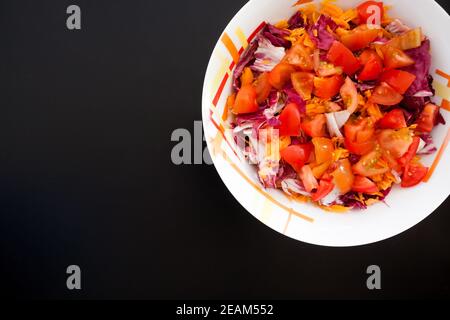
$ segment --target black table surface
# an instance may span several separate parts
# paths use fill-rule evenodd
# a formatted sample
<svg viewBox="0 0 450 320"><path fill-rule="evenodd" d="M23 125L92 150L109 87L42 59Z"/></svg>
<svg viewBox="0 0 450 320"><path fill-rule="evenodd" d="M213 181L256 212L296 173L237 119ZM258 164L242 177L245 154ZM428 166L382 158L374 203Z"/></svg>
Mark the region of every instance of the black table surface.
<svg viewBox="0 0 450 320"><path fill-rule="evenodd" d="M252 217L233 197L221 181L214 167L206 165L174 166L169 155L175 143L169 140L174 129L183 128L193 131L194 121L201 120L201 98L204 75L211 52L223 28L246 1L242 0L151 1L147 0L0 1L0 195L1 295L12 298L140 298L218 299L389 298L450 298L450 202L446 202L423 222L392 239L366 246L340 249L315 246L292 240L273 231ZM382 291L369 291L366 286L366 267L373 264L380 265L382 272ZM82 10L82 30L70 31L66 28L66 8L74 2ZM69 291L66 287L66 267L79 264L82 271L82 290Z"/></svg>

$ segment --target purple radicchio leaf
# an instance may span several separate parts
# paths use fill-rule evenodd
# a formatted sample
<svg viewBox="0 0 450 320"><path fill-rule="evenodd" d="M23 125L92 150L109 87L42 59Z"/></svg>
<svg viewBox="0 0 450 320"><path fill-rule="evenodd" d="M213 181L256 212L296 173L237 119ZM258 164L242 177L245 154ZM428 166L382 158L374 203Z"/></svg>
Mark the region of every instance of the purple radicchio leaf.
<svg viewBox="0 0 450 320"><path fill-rule="evenodd" d="M433 92L430 85L430 81L429 74L431 65L430 42L429 40L425 40L420 47L404 51L406 54L412 58L416 62L413 65L403 68L403 70L415 75L417 77L405 94L407 96L414 96L417 92L424 91L429 91Z"/></svg>
<svg viewBox="0 0 450 320"><path fill-rule="evenodd" d="M289 84L283 88L283 92L287 95L287 103L295 103L299 108L300 113L302 113L302 114L306 112L306 103L302 98L292 86L293 85Z"/></svg>
<svg viewBox="0 0 450 320"><path fill-rule="evenodd" d="M234 70L233 75L233 88L237 91L238 91L240 86L240 82L239 78L240 78L245 67L246 67L252 64L252 63L255 59L255 52L257 51L258 47L258 41L253 41L246 51L242 54Z"/></svg>
<svg viewBox="0 0 450 320"><path fill-rule="evenodd" d="M327 31L328 27L333 31L337 29L337 25L331 18L324 15L321 15L316 23L308 28L308 33L311 39L316 45L320 49L325 50L329 50L333 43L335 39L333 35Z"/></svg>
<svg viewBox="0 0 450 320"><path fill-rule="evenodd" d="M299 12L301 11L297 11L288 21L288 28L291 30L298 28L304 27L304 21L301 13Z"/></svg>
<svg viewBox="0 0 450 320"><path fill-rule="evenodd" d="M274 26L268 23L262 33L272 44L273 45L277 47L283 47L287 49L291 47L291 42L285 39L285 37L290 35L290 32L287 30L281 29Z"/></svg>

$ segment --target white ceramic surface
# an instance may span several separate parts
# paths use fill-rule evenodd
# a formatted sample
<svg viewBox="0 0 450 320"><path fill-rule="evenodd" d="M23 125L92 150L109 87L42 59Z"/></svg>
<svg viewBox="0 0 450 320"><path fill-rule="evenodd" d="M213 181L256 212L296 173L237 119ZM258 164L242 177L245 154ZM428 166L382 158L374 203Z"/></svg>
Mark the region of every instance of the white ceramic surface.
<svg viewBox="0 0 450 320"><path fill-rule="evenodd" d="M251 214L271 228L292 238L312 244L337 247L363 245L386 239L409 229L427 217L448 197L450 188L450 149L444 152L437 168L429 182L410 189L394 188L387 200L387 204L381 203L376 204L363 211L354 211L344 214L330 213L312 205L292 201L279 191L262 189L256 175L255 168L238 160L228 144L221 136L211 119L215 119L218 124L227 98L231 91L231 78L229 76L216 108L211 104L225 73L225 67L233 60L220 39L213 52L206 74L203 91L202 112L206 140L216 168L223 181L233 195ZM434 73L438 68L450 75L450 36L450 17L434 0L388 0L384 3L394 6L389 12L392 17L398 17L412 27L421 26L424 32L431 40L433 61L431 72L437 82L446 88L448 80ZM241 30L247 38L262 21L273 23L289 18L296 10L292 6L295 0L250 0L234 17L223 32L228 34L238 49L244 44ZM438 147L442 145L450 126L450 112L441 110L448 125L437 127L432 134ZM354 7L362 1L342 0L336 3L344 8ZM435 100L440 105L443 96L447 97L449 90L443 89ZM424 164L432 165L436 155L424 157ZM220 155L219 149L228 155L228 159ZM307 216L310 220L300 217L297 213Z"/></svg>

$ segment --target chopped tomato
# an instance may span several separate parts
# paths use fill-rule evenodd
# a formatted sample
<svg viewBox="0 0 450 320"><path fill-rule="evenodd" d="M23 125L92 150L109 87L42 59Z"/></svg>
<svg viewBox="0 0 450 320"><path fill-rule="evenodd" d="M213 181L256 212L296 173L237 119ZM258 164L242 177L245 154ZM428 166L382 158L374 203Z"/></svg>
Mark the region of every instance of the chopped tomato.
<svg viewBox="0 0 450 320"><path fill-rule="evenodd" d="M305 100L310 100L311 98L312 92L314 88L314 76L312 73L306 72L296 72L292 74L291 75L291 80L294 88L301 97Z"/></svg>
<svg viewBox="0 0 450 320"><path fill-rule="evenodd" d="M323 114L319 114L315 116L315 117L303 119L302 126L303 131L309 136L313 138L318 137L324 137L326 134L326 122L327 124L326 116Z"/></svg>
<svg viewBox="0 0 450 320"><path fill-rule="evenodd" d="M309 159L311 154L313 150L313 146L310 142L309 144L293 145L289 146L280 152L281 158L289 164L296 172L300 172L302 168Z"/></svg>
<svg viewBox="0 0 450 320"><path fill-rule="evenodd" d="M241 86L244 86L252 84L254 80L254 76L252 70L248 67L245 67L241 76Z"/></svg>
<svg viewBox="0 0 450 320"><path fill-rule="evenodd" d="M395 69L409 66L414 64L415 62L411 57L401 50L389 45L390 44L386 44L381 47L381 51L383 55L385 68L388 70L391 69Z"/></svg>
<svg viewBox="0 0 450 320"><path fill-rule="evenodd" d="M428 168L422 166L418 164L409 164L405 169L405 171L403 175L402 180L401 186L404 188L412 187L415 186L420 183L424 179L428 172Z"/></svg>
<svg viewBox="0 0 450 320"><path fill-rule="evenodd" d="M378 6L380 10L380 21L383 17L384 13L384 9L383 2L371 1L366 1L358 6L357 9L360 24L361 23L367 23L369 18L374 15L374 11L369 8L372 6ZM368 21L371 22L373 21Z"/></svg>
<svg viewBox="0 0 450 320"><path fill-rule="evenodd" d="M356 111L358 104L358 96L357 89L350 77L347 77L343 86L341 87L340 92L343 102L347 109L350 113L354 113Z"/></svg>
<svg viewBox="0 0 450 320"><path fill-rule="evenodd" d="M329 99L333 97L338 94L341 87L344 81L342 75L336 75L326 78L322 78L314 77L314 94L320 98L325 99Z"/></svg>
<svg viewBox="0 0 450 320"><path fill-rule="evenodd" d="M374 134L374 129L372 121L368 118L360 118L362 119L351 120L346 123L344 127L345 139L345 145L348 150L352 153L359 155L363 155L368 153L372 151L375 147Z"/></svg>
<svg viewBox="0 0 450 320"><path fill-rule="evenodd" d="M420 27L407 31L407 32L396 37L395 37L388 42L388 44L398 49L403 50L407 50L420 47L424 36L423 36L421 28Z"/></svg>
<svg viewBox="0 0 450 320"><path fill-rule="evenodd" d="M294 103L290 103L284 108L279 117L281 124L278 128L279 130L279 136L299 136L301 129L301 116L298 105Z"/></svg>
<svg viewBox="0 0 450 320"><path fill-rule="evenodd" d="M377 59L382 65L382 60L375 50L371 49L365 49L361 54L358 59L359 59L360 63L364 65L368 63L370 60L375 59Z"/></svg>
<svg viewBox="0 0 450 320"><path fill-rule="evenodd" d="M333 157L334 147L333 143L332 143L331 139L319 137L311 139L314 146L316 163L321 164L325 162L331 161Z"/></svg>
<svg viewBox="0 0 450 320"><path fill-rule="evenodd" d="M312 194L312 200L316 202L321 200L324 198L333 191L334 187L334 185L331 181L323 179L321 179L317 191Z"/></svg>
<svg viewBox="0 0 450 320"><path fill-rule="evenodd" d="M252 85L246 85L241 88L237 94L233 108L233 113L238 114L252 113L257 111L259 107L256 101L256 91Z"/></svg>
<svg viewBox="0 0 450 320"><path fill-rule="evenodd" d="M273 70L269 73L269 75L268 79L270 84L274 87L279 90L281 90L291 78L291 74L295 72L296 71L295 67L289 64L285 63L281 63L277 65L276 65Z"/></svg>
<svg viewBox="0 0 450 320"><path fill-rule="evenodd" d="M398 162L396 158L394 158L392 154L388 151L386 150L382 150L382 159L386 162L390 169L396 170L397 172L401 172L402 170L402 169Z"/></svg>
<svg viewBox="0 0 450 320"><path fill-rule="evenodd" d="M350 191L351 191L354 179L354 176L352 172L351 162L347 159L346 159L338 161L337 169L331 174L334 178L334 182L338 188L341 194L345 194Z"/></svg>
<svg viewBox="0 0 450 320"><path fill-rule="evenodd" d="M377 38L380 32L380 29L374 28L370 28L365 24L357 27L341 36L340 40L341 40L342 44L352 51L356 51L365 48Z"/></svg>
<svg viewBox="0 0 450 320"><path fill-rule="evenodd" d="M416 136L415 136L407 152L402 157L398 159L398 163L402 166L404 167L404 166L408 165L417 153L420 143L420 138Z"/></svg>
<svg viewBox="0 0 450 320"><path fill-rule="evenodd" d="M363 193L370 194L379 192L379 190L376 184L371 180L366 177L360 176L355 176L352 188L353 191Z"/></svg>
<svg viewBox="0 0 450 320"><path fill-rule="evenodd" d="M260 74L253 84L254 85L257 96L257 103L260 104L262 103L269 97L272 87L269 81L269 74L266 72Z"/></svg>
<svg viewBox="0 0 450 320"><path fill-rule="evenodd" d="M373 103L375 103L387 106L391 106L399 104L403 99L403 96L400 94L393 88L388 84L385 82L381 82L381 84L375 88L371 97L370 98Z"/></svg>
<svg viewBox="0 0 450 320"><path fill-rule="evenodd" d="M330 161L317 165L315 165L312 169L314 176L318 179L319 179L323 176L330 166L331 165L331 161Z"/></svg>
<svg viewBox="0 0 450 320"><path fill-rule="evenodd" d="M360 74L359 73L358 79L362 81L374 80L378 79L383 69L383 67L381 63L380 63L378 59L371 59L364 65L363 69Z"/></svg>
<svg viewBox="0 0 450 320"><path fill-rule="evenodd" d="M318 184L317 180L314 176L312 171L309 165L304 165L301 169L299 175L307 192L311 192L316 189L318 188Z"/></svg>
<svg viewBox="0 0 450 320"><path fill-rule="evenodd" d="M381 152L375 150L363 156L358 163L354 165L352 169L354 173L362 176L369 177L386 173L391 169L381 160Z"/></svg>
<svg viewBox="0 0 450 320"><path fill-rule="evenodd" d="M404 94L416 79L415 75L405 71L393 69L394 70L389 70L383 73L380 80L388 84L396 90L399 94Z"/></svg>
<svg viewBox="0 0 450 320"><path fill-rule="evenodd" d="M435 124L436 117L438 116L439 108L439 107L433 104L429 103L428 103L424 108L417 122L417 130L423 132L431 132Z"/></svg>
<svg viewBox="0 0 450 320"><path fill-rule="evenodd" d="M360 63L358 60L348 48L339 41L334 41L327 55L327 59L335 65L337 66L341 66L346 74L350 75L350 76L356 73L360 67Z"/></svg>
<svg viewBox="0 0 450 320"><path fill-rule="evenodd" d="M407 126L403 111L400 109L394 109L388 113L384 115L384 116L378 123L379 127L383 129L397 129L406 128Z"/></svg>
<svg viewBox="0 0 450 320"><path fill-rule="evenodd" d="M380 144L381 148L387 151L396 159L402 157L408 150L413 141L413 139L408 128L402 128L404 129L395 130L387 129L380 132L378 136L378 141Z"/></svg>
<svg viewBox="0 0 450 320"><path fill-rule="evenodd" d="M285 56L282 61L289 64L300 68L305 71L310 71L314 69L313 54L310 48L306 47L301 43L296 43L292 48L288 50Z"/></svg>

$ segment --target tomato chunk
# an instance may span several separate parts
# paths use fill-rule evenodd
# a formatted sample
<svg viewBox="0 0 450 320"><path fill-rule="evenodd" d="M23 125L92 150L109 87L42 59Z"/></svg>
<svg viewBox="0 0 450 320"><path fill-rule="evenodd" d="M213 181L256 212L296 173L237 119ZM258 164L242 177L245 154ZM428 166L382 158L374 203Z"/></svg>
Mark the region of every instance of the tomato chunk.
<svg viewBox="0 0 450 320"><path fill-rule="evenodd" d="M279 130L279 136L299 136L301 129L301 116L298 105L294 103L290 103L284 108L279 117L281 124L278 128Z"/></svg>
<svg viewBox="0 0 450 320"><path fill-rule="evenodd" d="M336 75L326 78L322 78L314 77L314 94L320 98L325 99L329 99L333 97L338 94L341 87L344 82L342 75Z"/></svg>
<svg viewBox="0 0 450 320"><path fill-rule="evenodd" d="M402 177L402 181L401 185L403 188L407 188L415 186L419 184L424 179L428 172L428 168L422 166L418 164L409 164L405 170L405 171Z"/></svg>
<svg viewBox="0 0 450 320"><path fill-rule="evenodd" d="M312 50L300 43L297 43L290 49L288 51L282 61L282 62L290 64L295 66L305 71L310 71L314 69L313 54Z"/></svg>
<svg viewBox="0 0 450 320"><path fill-rule="evenodd" d="M374 28L370 28L365 24L359 26L347 33L343 35L340 39L343 45L352 51L360 50L365 48L377 38L380 33L380 29Z"/></svg>
<svg viewBox="0 0 450 320"><path fill-rule="evenodd" d="M369 177L381 174L388 172L391 169L381 161L381 152L377 151L372 151L362 157L358 163L354 165L352 169L354 173L362 176Z"/></svg>
<svg viewBox="0 0 450 320"><path fill-rule="evenodd" d="M269 96L272 89L272 87L269 81L269 74L266 72L260 74L253 84L254 85L257 97L256 99L258 104L260 104L264 102Z"/></svg>
<svg viewBox="0 0 450 320"><path fill-rule="evenodd" d="M394 109L388 113L384 115L384 116L378 123L379 127L383 129L397 129L406 128L407 126L403 111L400 109Z"/></svg>
<svg viewBox="0 0 450 320"><path fill-rule="evenodd" d="M385 82L395 89L398 93L403 94L406 92L416 79L415 75L405 71L393 69L394 70L389 70L383 73L380 79L381 81Z"/></svg>
<svg viewBox="0 0 450 320"><path fill-rule="evenodd" d="M368 153L372 151L375 147L374 132L375 132L374 127L372 121L368 118L359 118L361 119L351 120L346 123L344 127L345 139L345 145L348 150L352 153L358 155L363 155Z"/></svg>
<svg viewBox="0 0 450 320"><path fill-rule="evenodd" d="M375 193L379 192L379 189L375 183L371 180L366 177L360 176L355 176L354 181L352 186L352 190L355 192L366 193L368 194Z"/></svg>
<svg viewBox="0 0 450 320"><path fill-rule="evenodd" d="M340 92L343 102L347 109L350 113L354 113L356 111L358 104L358 96L357 89L354 83L351 79L350 77L347 77L343 86L341 87Z"/></svg>
<svg viewBox="0 0 450 320"><path fill-rule="evenodd" d="M296 71L295 67L289 64L285 63L281 63L274 67L274 68L269 74L269 75L268 79L270 84L277 89L280 90L288 83L291 78L291 74L295 72Z"/></svg>
<svg viewBox="0 0 450 320"><path fill-rule="evenodd" d="M404 129L396 130L387 129L381 131L378 136L378 141L382 149L387 151L396 159L402 157L408 150L413 141L411 134L408 128L402 128Z"/></svg>
<svg viewBox="0 0 450 320"><path fill-rule="evenodd" d="M334 184L330 181L329 180L321 179L317 191L312 194L312 200L316 202L321 200L327 196L334 188Z"/></svg>
<svg viewBox="0 0 450 320"><path fill-rule="evenodd" d="M370 96L371 102L387 106L391 106L399 104L403 99L403 96L400 94L393 88L388 84L386 82L382 82L380 85L375 88L371 97Z"/></svg>
<svg viewBox="0 0 450 320"><path fill-rule="evenodd" d="M402 166L404 167L408 165L417 153L420 143L420 138L418 137L413 137L413 141L410 146L406 154L402 156L402 157L398 159L398 163Z"/></svg>
<svg viewBox="0 0 450 320"><path fill-rule="evenodd" d="M296 172L300 172L302 168L309 159L311 155L314 146L310 143L306 144L292 145L284 149L280 152L281 158L289 164Z"/></svg>
<svg viewBox="0 0 450 320"><path fill-rule="evenodd" d="M334 148L334 146L331 140L331 139L326 138L319 137L311 139L314 146L316 162L319 164L321 164L332 160L333 156Z"/></svg>
<svg viewBox="0 0 450 320"><path fill-rule="evenodd" d="M256 100L256 91L252 85L246 85L241 88L237 94L233 108L233 113L238 114L243 114L256 112L259 108Z"/></svg>
<svg viewBox="0 0 450 320"><path fill-rule="evenodd" d="M417 122L417 130L423 132L431 132L435 124L436 117L438 116L439 108L439 107L433 104L429 103L430 104L425 105L424 109L421 114Z"/></svg>
<svg viewBox="0 0 450 320"><path fill-rule="evenodd" d="M302 130L309 136L313 138L318 137L324 137L326 134L326 122L327 124L326 116L323 114L319 114L313 117L303 119L302 124Z"/></svg>
<svg viewBox="0 0 450 320"><path fill-rule="evenodd" d="M347 47L338 41L334 41L327 55L327 59L335 65L337 66L341 66L346 74L351 75L355 74L361 66L359 61Z"/></svg>
<svg viewBox="0 0 450 320"><path fill-rule="evenodd" d="M374 15L374 11L370 10L372 5L373 6L377 6L379 8L380 16L380 21L383 17L384 13L384 9L383 2L371 1L367 1L365 2L360 4L357 8L358 15L360 24L361 23L367 23L369 18Z"/></svg>
<svg viewBox="0 0 450 320"><path fill-rule="evenodd" d="M291 75L291 80L294 88L301 97L305 100L310 100L314 87L314 76L312 73L306 72L296 72Z"/></svg>
<svg viewBox="0 0 450 320"><path fill-rule="evenodd" d="M344 159L339 161L337 165L337 169L331 174L334 178L334 182L338 188L341 194L344 194L352 190L352 186L354 181L354 176L352 170L350 161L348 159Z"/></svg>
<svg viewBox="0 0 450 320"><path fill-rule="evenodd" d="M384 58L384 64L386 69L395 69L409 66L414 64L416 62L404 52L401 50L389 45L390 44L386 44L381 47L381 48Z"/></svg>

